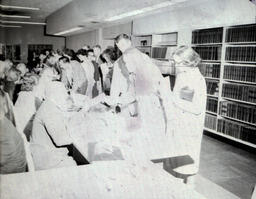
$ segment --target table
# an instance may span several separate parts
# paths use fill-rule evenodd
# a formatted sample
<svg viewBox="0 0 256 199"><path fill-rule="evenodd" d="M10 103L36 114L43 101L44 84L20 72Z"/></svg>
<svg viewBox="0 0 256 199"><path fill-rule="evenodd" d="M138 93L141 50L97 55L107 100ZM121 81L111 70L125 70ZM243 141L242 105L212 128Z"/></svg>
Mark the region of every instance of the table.
<svg viewBox="0 0 256 199"><path fill-rule="evenodd" d="M46 199L50 198L75 199L101 199L99 198L116 199L139 199L144 198L151 199L155 198L196 199L203 199L204 197L177 180L166 172L156 167L153 163L148 162L141 163L139 166L138 164L126 161L103 161L99 162L94 162L93 164L75 167L69 167L17 174L1 175L0 178L0 191L1 199L17 199Z"/></svg>
<svg viewBox="0 0 256 199"><path fill-rule="evenodd" d="M70 134L73 145L81 154L84 158L90 162L94 161L93 152L95 145L100 142L109 145L111 145L120 151L118 159L135 160L139 160L143 159L148 160L154 160L186 155L188 154L187 149L181 146L182 140L178 140L177 135L174 139L174 135L170 135L170 132L164 134L163 129L160 128L158 133L157 128L149 133L144 131L143 127L140 127L141 121L136 117L128 117L128 118L121 114L116 114L111 111L96 111L94 112L81 112L74 115L70 120L68 126L68 130ZM95 104L99 103L101 97L97 98ZM154 123L154 120L149 120ZM154 126L158 124L155 122ZM111 147L107 146L109 150Z"/></svg>
<svg viewBox="0 0 256 199"><path fill-rule="evenodd" d="M149 139L145 140L142 138L136 137L133 142L122 142L120 148L122 156L121 158L127 160L139 161L144 160L158 160L173 157L187 155L187 151L182 150L177 144L177 142L173 142L173 140L163 138L158 140L154 139L153 135L150 142ZM93 158L90 153L90 149L89 148L91 144L91 140L85 138L73 136L72 138L74 146L89 162L93 162Z"/></svg>

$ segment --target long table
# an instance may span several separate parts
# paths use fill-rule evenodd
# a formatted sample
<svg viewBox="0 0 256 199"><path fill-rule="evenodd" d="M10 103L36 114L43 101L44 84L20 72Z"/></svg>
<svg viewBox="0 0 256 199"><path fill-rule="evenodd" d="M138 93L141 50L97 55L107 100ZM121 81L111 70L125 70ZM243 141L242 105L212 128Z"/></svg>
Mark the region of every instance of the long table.
<svg viewBox="0 0 256 199"><path fill-rule="evenodd" d="M0 175L0 199L48 199L52 198L56 199L60 198L65 199L99 199L103 198L112 199L143 199L164 198L169 199L173 198L178 199L203 199L204 197L184 184L178 181L165 171L158 168L153 164L149 162L140 163L139 165L136 163L125 161L103 161L99 162L95 162L92 164L75 167L70 167L40 171L26 173L5 175Z"/></svg>
<svg viewBox="0 0 256 199"><path fill-rule="evenodd" d="M121 147L119 147L121 153L120 155L120 159L130 160L134 161L149 160L158 160L167 158L187 155L187 151L186 151L179 147L178 143L170 139L162 139L162 141L158 141L156 140L152 137L151 141L147 140L145 140L142 136L141 138L137 137L138 138L135 138L133 142L125 142L121 143ZM81 154L84 158L90 162L94 162L94 158L91 153L92 153L91 148L93 146L93 142L87 137L72 136L73 144L75 147Z"/></svg>

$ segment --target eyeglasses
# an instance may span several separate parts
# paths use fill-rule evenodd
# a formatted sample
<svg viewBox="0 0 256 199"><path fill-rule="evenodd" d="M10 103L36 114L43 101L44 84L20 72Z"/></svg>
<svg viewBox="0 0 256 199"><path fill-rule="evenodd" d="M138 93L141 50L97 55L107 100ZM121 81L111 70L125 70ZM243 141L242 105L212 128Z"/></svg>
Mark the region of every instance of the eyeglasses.
<svg viewBox="0 0 256 199"><path fill-rule="evenodd" d="M190 65L190 63L188 61L182 60L178 62L176 61L172 58L168 60L170 61L169 62L173 64L171 65L175 65L177 67L182 67L180 66L185 67Z"/></svg>

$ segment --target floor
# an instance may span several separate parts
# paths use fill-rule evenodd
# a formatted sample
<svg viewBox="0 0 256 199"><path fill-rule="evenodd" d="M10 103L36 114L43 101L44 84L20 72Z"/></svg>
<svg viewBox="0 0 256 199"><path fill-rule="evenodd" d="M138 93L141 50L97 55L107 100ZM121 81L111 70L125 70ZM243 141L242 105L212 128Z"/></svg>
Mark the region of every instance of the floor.
<svg viewBox="0 0 256 199"><path fill-rule="evenodd" d="M202 143L200 164L199 175L212 182L218 185L228 191L243 199L250 199L253 191L253 187L255 186L256 182L256 154L251 153L237 147L231 145L209 136L205 135L204 134Z"/></svg>

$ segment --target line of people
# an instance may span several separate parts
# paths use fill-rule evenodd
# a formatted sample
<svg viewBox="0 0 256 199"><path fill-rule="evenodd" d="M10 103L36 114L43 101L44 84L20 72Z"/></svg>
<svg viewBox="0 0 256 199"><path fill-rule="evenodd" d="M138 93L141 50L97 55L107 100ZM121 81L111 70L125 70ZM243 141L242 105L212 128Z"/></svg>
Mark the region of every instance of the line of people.
<svg viewBox="0 0 256 199"><path fill-rule="evenodd" d="M35 116L38 110L41 106L49 97L49 91L51 87L60 83L68 94L73 93L84 95L90 99L96 97L102 93L109 94L113 71L113 63L117 58L114 47L108 47L102 54L100 45L96 45L91 49L79 49L76 53L70 49L64 49L63 52L46 51L40 54L39 58L31 65L30 61L27 66L23 63L15 64L10 60L0 61L0 67L1 105L1 123L1 160L0 173L6 173L21 172L26 170L26 161L24 145L21 134L23 132L29 142L31 140L33 128L39 131L35 124ZM4 166L8 158L15 162L22 160L23 169L21 170L15 166ZM10 154L4 151L11 151L10 146L15 151L20 151L23 155L17 154ZM54 95L56 104L60 104L61 92L57 95ZM14 144L12 139L19 140L20 145ZM58 89L56 88L51 92L58 93ZM53 94L49 98L54 99ZM7 118L10 122L6 122ZM56 122L57 126L60 124ZM10 131L14 134L8 133Z"/></svg>

